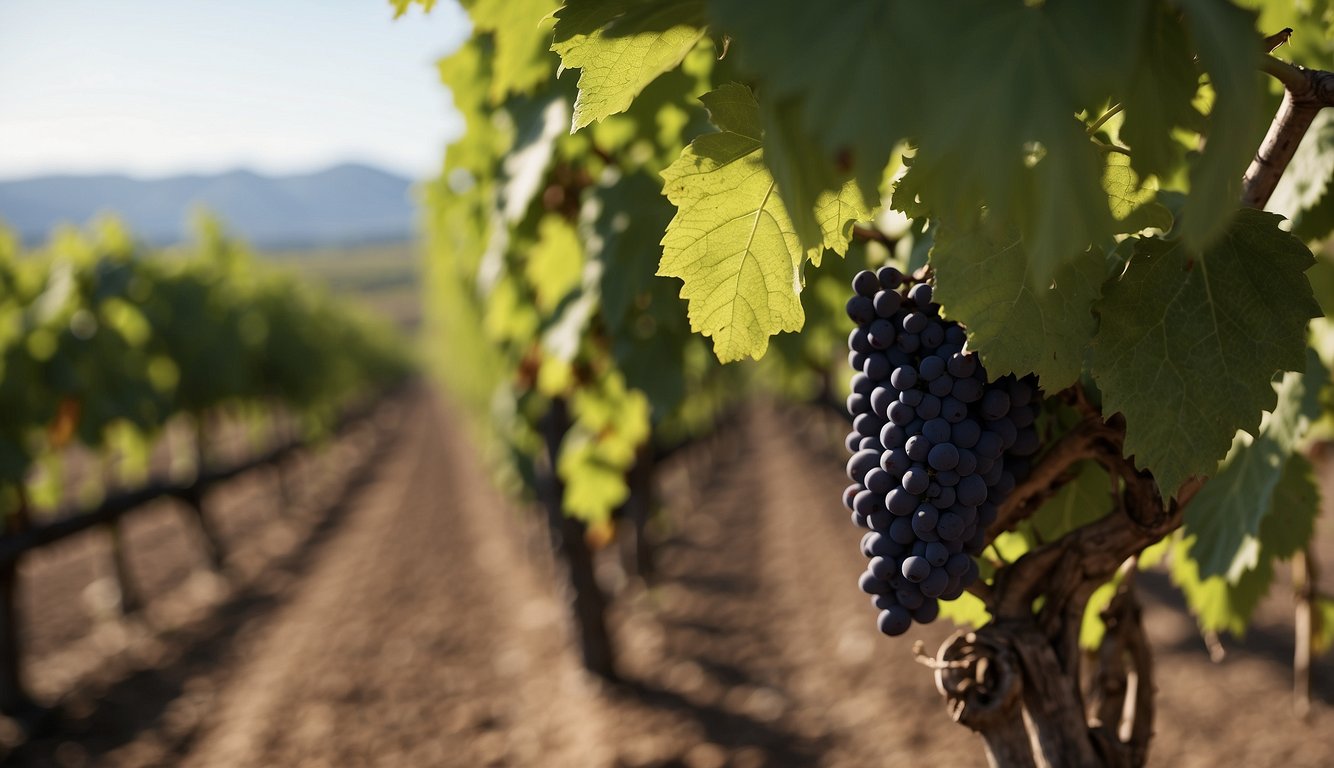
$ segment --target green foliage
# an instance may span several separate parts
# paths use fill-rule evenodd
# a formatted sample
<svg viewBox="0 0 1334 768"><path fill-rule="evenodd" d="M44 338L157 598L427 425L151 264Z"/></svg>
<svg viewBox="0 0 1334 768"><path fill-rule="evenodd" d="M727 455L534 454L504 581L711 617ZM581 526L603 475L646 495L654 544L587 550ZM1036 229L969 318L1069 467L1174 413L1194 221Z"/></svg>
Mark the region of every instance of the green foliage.
<svg viewBox="0 0 1334 768"><path fill-rule="evenodd" d="M1245 431L1238 431L1227 456L1219 465L1211 480L1194 498L1185 513L1185 531L1196 538L1191 553L1203 576L1225 575L1234 582L1242 571L1257 566L1261 517L1268 511L1289 460L1297 460L1295 453L1300 439L1320 412L1319 390L1330 374L1311 354L1306 375L1288 372L1277 387L1278 401L1273 410L1265 415L1254 437Z"/></svg>
<svg viewBox="0 0 1334 768"><path fill-rule="evenodd" d="M0 229L0 410L9 415L0 424L0 497L11 504L13 489L30 480L38 463L58 497L60 449L74 440L95 451L115 447L140 453L173 417L243 403L281 404L318 425L326 423L338 404L374 385L405 373L407 363L400 344L386 329L348 311L292 279L261 269L239 244L225 236L218 221L203 218L197 250L189 258L156 258L145 252L117 222L97 222L87 234L70 229L58 231L44 249L15 260L15 242Z"/></svg>
<svg viewBox="0 0 1334 768"><path fill-rule="evenodd" d="M1203 252L1192 251L1185 243L1149 238L1139 239L1124 274L1104 287L1103 298L1094 306L1101 319L1093 345L1092 368L1107 413L1123 412L1127 422L1125 449L1141 467L1152 470L1164 494L1172 494L1190 475L1209 475L1239 429L1254 430L1262 410L1272 408L1275 396L1269 380L1278 371L1304 369L1305 325L1319 313L1303 271L1313 263L1303 243L1278 229L1276 215L1247 210L1238 213L1224 238ZM1256 264L1264 264L1263 279L1257 279Z"/></svg>
<svg viewBox="0 0 1334 768"><path fill-rule="evenodd" d="M662 74L677 67L703 36L703 3L699 0L673 0L667 3L654 3L641 0L584 0L568 3L559 11L551 49L560 55L563 68L580 69L579 95L574 104L572 131L615 113L624 112L647 85Z"/></svg>
<svg viewBox="0 0 1334 768"><path fill-rule="evenodd" d="M732 83L702 98L720 132L698 137L677 162L663 172L666 196L679 209L663 237L663 255L658 274L683 279L682 297L688 301L691 329L713 339L715 352L721 361L762 356L772 333L800 330L804 317L796 288L802 263L808 257L779 198L774 180L762 161L758 106L746 87Z"/></svg>
<svg viewBox="0 0 1334 768"><path fill-rule="evenodd" d="M1061 266L1046 287L1035 287L1026 272L1032 268L1030 256L1017 232L995 232L989 220L980 220L965 228L942 228L931 251L930 262L936 274L936 298L946 316L968 327L970 344L979 350L990 375L1037 373L1043 387L1054 392L1079 379L1088 345L1099 325L1091 309L1099 297L1107 273L1106 258L1095 250ZM977 275L986 274L987 280L977 281Z"/></svg>

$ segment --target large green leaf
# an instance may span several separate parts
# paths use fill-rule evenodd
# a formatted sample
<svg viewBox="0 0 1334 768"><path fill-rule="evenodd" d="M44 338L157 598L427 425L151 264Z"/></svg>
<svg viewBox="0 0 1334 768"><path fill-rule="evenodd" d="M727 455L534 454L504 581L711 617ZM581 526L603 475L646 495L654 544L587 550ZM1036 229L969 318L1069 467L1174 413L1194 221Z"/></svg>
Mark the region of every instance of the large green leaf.
<svg viewBox="0 0 1334 768"><path fill-rule="evenodd" d="M1278 229L1279 216L1245 209L1238 213L1225 235L1202 253L1190 250L1183 242L1149 238L1137 240L1131 262L1120 279L1107 284L1095 308L1101 322L1093 343L1092 368L1107 413L1123 412L1127 422L1125 449L1141 467L1153 472L1164 494L1172 494L1191 475L1210 475L1238 429L1254 430L1263 410L1273 408L1275 394L1269 382L1277 371L1303 369L1306 321L1320 313L1303 272L1314 259L1301 241Z"/></svg>
<svg viewBox="0 0 1334 768"><path fill-rule="evenodd" d="M1259 555L1259 534L1263 516L1268 511L1286 464L1312 420L1320 415L1319 390L1328 373L1312 353L1308 357L1306 374L1288 372L1277 387L1278 397L1276 407L1264 416L1254 437L1246 431L1237 431L1231 449L1212 477L1196 495L1185 511L1185 530L1196 539L1190 555L1198 562L1202 576L1226 575L1234 582L1244 570L1255 568Z"/></svg>
<svg viewBox="0 0 1334 768"><path fill-rule="evenodd" d="M677 66L703 36L705 20L702 0L667 0L661 3L642 0L570 0L558 13L551 50L559 53L564 69L579 69L579 94L574 106L572 131L627 109L636 96L654 79Z"/></svg>
<svg viewBox="0 0 1334 768"><path fill-rule="evenodd" d="M1016 232L993 232L984 220L963 228L941 227L936 236L929 260L936 274L936 297L947 316L964 324L968 328L970 346L978 351L990 375L1037 373L1047 391L1058 391L1078 379L1086 350L1098 326L1091 310L1106 273L1105 258L1092 251L1063 264L1043 288L1032 285L1030 256Z"/></svg>
<svg viewBox="0 0 1334 768"><path fill-rule="evenodd" d="M701 98L721 132L700 136L664 174L664 193L678 209L661 241L664 248L658 274L684 280L680 296L687 300L692 329L713 339L715 355L723 362L749 357L760 358L768 346L768 337L778 332L800 330L804 317L799 297L801 264L811 255L802 246L762 156L758 105L747 87L729 83Z"/></svg>

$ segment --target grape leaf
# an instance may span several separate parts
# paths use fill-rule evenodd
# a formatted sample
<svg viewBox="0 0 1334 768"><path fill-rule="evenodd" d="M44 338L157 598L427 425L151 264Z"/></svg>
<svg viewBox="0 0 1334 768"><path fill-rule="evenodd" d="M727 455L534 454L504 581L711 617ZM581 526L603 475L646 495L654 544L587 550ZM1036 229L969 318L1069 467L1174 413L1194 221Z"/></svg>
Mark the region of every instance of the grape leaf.
<svg viewBox="0 0 1334 768"><path fill-rule="evenodd" d="M1239 636L1243 634L1258 603L1267 593L1274 577L1274 570L1271 558L1262 558L1256 568L1245 570L1233 584L1222 576L1200 577L1196 562L1186 554L1192 543L1189 538L1179 536L1173 547L1170 572L1172 580L1182 591L1202 631L1229 631Z"/></svg>
<svg viewBox="0 0 1334 768"><path fill-rule="evenodd" d="M654 276L660 238L672 216L671 206L661 195L658 183L645 174L633 174L603 181L596 195L589 195L583 215L582 232L591 257L602 264L600 286L602 316L612 342L612 353L629 386L643 391L649 399L655 421L676 407L685 392L685 366L680 353L689 333L685 312L670 280Z"/></svg>
<svg viewBox="0 0 1334 768"><path fill-rule="evenodd" d="M1202 253L1189 250L1182 242L1141 237L1124 275L1104 286L1103 297L1094 307L1101 320L1092 347L1092 373L1103 396L1104 413L1123 412L1127 422L1125 449L1140 467L1152 471L1164 493L1170 496L1188 476L1211 474L1238 429L1254 429L1263 410L1274 407L1274 392L1269 382L1276 371L1301 369L1305 363L1304 340L1307 321L1319 313L1303 271L1314 261L1308 249L1297 239L1277 228L1278 216L1248 209L1239 211L1225 235Z"/></svg>
<svg viewBox="0 0 1334 768"><path fill-rule="evenodd" d="M825 158L811 158L811 162L829 162L840 151L848 151L855 177L865 189L878 187L895 142L912 132L904 119L910 112L899 107L915 100L894 98L912 85L909 79L895 76L914 64L910 53L899 42L903 11L899 4L880 0L852 0L840 4L837 12L804 0L785 0L766 4L766 13L756 13L754 3L747 0L711 0L708 6L722 31L738 39L737 54L747 70L762 77L764 101L779 105L794 99L800 102L802 119L799 126L823 146Z"/></svg>
<svg viewBox="0 0 1334 768"><path fill-rule="evenodd" d="M1014 232L993 232L985 220L963 229L943 227L937 233L929 260L936 274L936 297L948 317L963 323L968 330L970 346L978 351L990 375L1037 373L1048 392L1061 389L1078 379L1087 347L1098 327L1091 310L1107 271L1103 257L1091 251L1077 260L1064 263L1044 288L1034 288L1030 255Z"/></svg>
<svg viewBox="0 0 1334 768"><path fill-rule="evenodd" d="M975 629L984 626L991 620L991 616L983 601L971 593L965 591L960 597L954 600L944 600L939 603L940 616L959 626L967 626Z"/></svg>
<svg viewBox="0 0 1334 768"><path fill-rule="evenodd" d="M556 62L547 48L554 20L550 16L558 6L557 0L475 0L468 9L475 33L491 33L494 38L490 97L493 104L499 104L512 94L529 94L549 79Z"/></svg>
<svg viewBox="0 0 1334 768"><path fill-rule="evenodd" d="M642 393L627 388L619 373L610 373L594 386L577 390L571 402L572 426L563 441L557 463L558 474L565 483L564 507L566 512L593 525L608 523L613 509L627 498L626 474L634 462L637 450L650 437L649 404Z"/></svg>
<svg viewBox="0 0 1334 768"><path fill-rule="evenodd" d="M1299 453L1289 456L1274 492L1269 510L1260 523L1259 537L1262 550L1266 555L1287 560L1311 543L1316 521L1320 512L1321 494L1314 470L1309 460Z"/></svg>
<svg viewBox="0 0 1334 768"><path fill-rule="evenodd" d="M1156 201L1157 182L1152 179L1144 180L1132 169L1130 156L1112 152L1106 159L1102 183L1111 204L1111 211L1121 232L1132 233L1151 228L1167 232L1172 228L1174 217L1166 206Z"/></svg>
<svg viewBox="0 0 1334 768"><path fill-rule="evenodd" d="M1263 517L1268 512L1287 461L1312 420L1319 415L1318 389L1328 374L1313 353L1308 355L1306 374L1287 372L1277 387L1277 405L1265 415L1254 437L1246 431L1237 431L1231 448L1210 479L1185 508L1185 531L1195 539L1189 555L1198 561L1200 574L1205 577L1225 575L1234 582L1243 570L1255 568L1259 555L1259 534Z"/></svg>
<svg viewBox="0 0 1334 768"><path fill-rule="evenodd" d="M786 209L790 212L803 246L814 247L812 262L819 266L821 247L846 255L854 222L868 219L873 215L870 199L879 200L874 188L863 190L849 174L836 174L830 165L810 150L811 141L796 121L792 109L774 108L767 100L761 110L766 165L771 169Z"/></svg>
<svg viewBox="0 0 1334 768"><path fill-rule="evenodd" d="M1260 64L1262 47L1256 43L1256 16L1254 12L1211 0L1175 0L1174 5L1184 13L1186 27L1201 64L1209 76L1214 98L1205 133L1206 147L1190 168L1190 193L1182 212L1181 237L1194 248L1206 247L1228 230L1230 213L1238 207L1241 179L1265 130L1267 120L1263 113L1264 89Z"/></svg>
<svg viewBox="0 0 1334 768"><path fill-rule="evenodd" d="M1167 174L1178 162L1185 151L1168 130L1173 126L1201 128L1203 119L1192 103L1198 87L1198 72L1192 57L1188 37L1179 13L1164 4L1155 3L1143 19L1140 50L1121 98L1125 110L1119 138L1133 151L1130 158L1133 169L1144 176Z"/></svg>
<svg viewBox="0 0 1334 768"><path fill-rule="evenodd" d="M705 20L702 0L668 0L664 2L647 2L643 0L570 0L557 13L552 50L560 55L563 69L580 69L579 92L573 111L572 132L612 114L625 111L642 89L659 76L676 67L703 36Z"/></svg>
<svg viewBox="0 0 1334 768"><path fill-rule="evenodd" d="M725 362L749 356L759 359L767 348L769 335L800 329L805 319L799 298L801 264L809 258L775 189L773 177L763 162L757 103L745 85L727 84L701 98L721 132L699 136L663 174L665 195L678 209L661 241L664 251L657 274L684 280L680 295L687 300L692 330L712 338L716 357Z"/></svg>

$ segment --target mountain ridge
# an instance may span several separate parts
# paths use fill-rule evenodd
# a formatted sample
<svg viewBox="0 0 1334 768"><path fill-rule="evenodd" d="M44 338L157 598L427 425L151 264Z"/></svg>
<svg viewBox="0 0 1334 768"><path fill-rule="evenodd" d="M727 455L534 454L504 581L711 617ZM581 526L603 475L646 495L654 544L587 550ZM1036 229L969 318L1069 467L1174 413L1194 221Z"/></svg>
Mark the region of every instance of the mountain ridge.
<svg viewBox="0 0 1334 768"><path fill-rule="evenodd" d="M307 173L265 174L243 167L215 173L188 173L148 178L121 173L55 174L0 181L0 220L15 230L25 243L42 242L54 227L62 223L83 224L101 214L114 214L124 221L137 238L159 246L188 240L192 209L201 205L220 217L232 232L260 247L288 247L349 244L412 238L416 216L410 193L413 181L380 168L350 161Z"/></svg>

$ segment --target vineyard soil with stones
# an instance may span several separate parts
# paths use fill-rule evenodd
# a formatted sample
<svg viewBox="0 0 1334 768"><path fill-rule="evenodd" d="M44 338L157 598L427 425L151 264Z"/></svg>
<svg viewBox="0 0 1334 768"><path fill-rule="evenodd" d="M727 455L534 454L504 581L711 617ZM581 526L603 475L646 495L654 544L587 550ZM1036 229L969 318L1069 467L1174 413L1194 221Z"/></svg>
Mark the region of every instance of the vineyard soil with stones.
<svg viewBox="0 0 1334 768"><path fill-rule="evenodd" d="M492 488L458 411L439 395L421 388L401 403L396 414L303 460L294 475L294 501L289 516L276 516L273 480L260 474L218 491L214 509L233 556L222 578L205 573L177 510L165 504L127 528L128 552L149 605L140 619L120 620L108 606L105 553L91 536L32 559L23 578L30 679L44 701L63 694L63 715L47 735L11 751L5 764L19 766L746 766L983 765L979 739L949 722L928 671L913 658L913 639L932 652L952 630L943 619L891 642L879 634L855 585L861 565L854 554L859 535L837 500L843 487L841 424L818 412L754 405L733 431L689 448L659 470L662 514L657 582L648 589L624 578L610 552L601 553L599 576L618 592L611 618L620 653L621 685L596 682L580 670L540 524ZM1315 711L1307 723L1290 716L1291 611L1284 589L1274 590L1244 641L1224 636L1225 659L1216 665L1166 577L1148 571L1142 581L1148 633L1156 654L1159 717L1149 763L1162 766L1323 766L1334 764L1334 666L1327 655L1313 669ZM1320 530L1317 554L1334 563L1334 530Z"/></svg>

